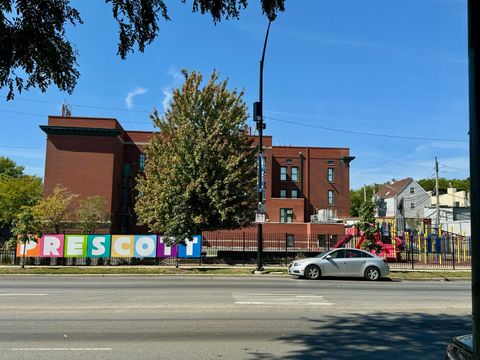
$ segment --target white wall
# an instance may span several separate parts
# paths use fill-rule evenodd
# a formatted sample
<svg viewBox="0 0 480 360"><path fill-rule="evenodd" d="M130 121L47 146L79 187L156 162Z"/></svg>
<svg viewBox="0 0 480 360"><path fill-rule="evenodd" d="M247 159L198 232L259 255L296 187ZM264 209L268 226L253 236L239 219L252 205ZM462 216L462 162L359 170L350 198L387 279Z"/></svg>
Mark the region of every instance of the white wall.
<svg viewBox="0 0 480 360"><path fill-rule="evenodd" d="M426 206L430 206L431 200L429 195L424 190L416 181L412 181L402 192L397 195L397 203L403 198L405 210L405 218L424 218L424 209ZM410 208L412 203L414 204L414 209ZM410 188L413 188L413 192L412 194Z"/></svg>

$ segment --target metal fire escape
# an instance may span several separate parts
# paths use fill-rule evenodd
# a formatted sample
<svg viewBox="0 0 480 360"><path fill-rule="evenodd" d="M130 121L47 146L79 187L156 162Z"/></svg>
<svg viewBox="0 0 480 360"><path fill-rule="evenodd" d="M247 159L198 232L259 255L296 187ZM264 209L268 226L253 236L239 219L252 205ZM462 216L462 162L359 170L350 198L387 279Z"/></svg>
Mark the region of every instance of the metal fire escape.
<svg viewBox="0 0 480 360"><path fill-rule="evenodd" d="M123 175L121 191L121 197L119 219L119 229L121 233L127 233L135 223L135 215L133 207L134 205L134 193L132 172L131 163L125 163L123 170Z"/></svg>

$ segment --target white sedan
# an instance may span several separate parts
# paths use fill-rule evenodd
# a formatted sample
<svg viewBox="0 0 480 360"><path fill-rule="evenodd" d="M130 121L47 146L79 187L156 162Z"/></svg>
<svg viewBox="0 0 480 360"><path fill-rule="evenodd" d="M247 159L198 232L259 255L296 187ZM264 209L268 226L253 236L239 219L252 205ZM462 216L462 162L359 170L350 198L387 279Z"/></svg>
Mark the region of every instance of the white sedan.
<svg viewBox="0 0 480 360"><path fill-rule="evenodd" d="M361 250L349 248L338 248L320 254L315 257L296 260L289 264L288 269L288 273L295 276L302 277L313 280L318 279L322 276L361 277L365 277L365 279L373 281L378 280L380 277L388 275L390 271L388 264L385 259Z"/></svg>

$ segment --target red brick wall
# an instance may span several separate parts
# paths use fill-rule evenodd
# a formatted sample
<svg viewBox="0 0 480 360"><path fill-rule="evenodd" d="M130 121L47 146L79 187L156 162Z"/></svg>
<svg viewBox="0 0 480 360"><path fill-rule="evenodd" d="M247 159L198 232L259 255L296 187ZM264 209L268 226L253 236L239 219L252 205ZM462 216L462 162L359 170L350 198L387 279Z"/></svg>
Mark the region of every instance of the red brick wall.
<svg viewBox="0 0 480 360"><path fill-rule="evenodd" d="M267 154L267 168L271 175L268 179L267 186L268 194L266 204L267 213L270 206L274 206L271 198L279 197L280 189L286 189L289 197L292 189L298 189L300 195L305 197L303 222L310 222L310 215L315 214L317 209L331 209L336 210L339 217L349 216L349 167L341 160L342 156L349 156L349 149L339 148L282 147L273 147ZM299 171L299 179L295 182L290 180L280 181L280 166L286 166L290 178L292 167L297 167ZM334 183L327 182L327 171L328 167L334 168ZM334 205L330 206L328 202L328 190L334 190ZM333 165L329 165L327 161L333 161Z"/></svg>
<svg viewBox="0 0 480 360"><path fill-rule="evenodd" d="M48 126L56 126L79 127L101 128L110 129L116 129L123 130L121 126L116 119L110 118L99 118L77 117L69 117L53 116L49 116L48 121Z"/></svg>
<svg viewBox="0 0 480 360"><path fill-rule="evenodd" d="M345 236L345 228L343 224L327 224L293 223L288 224L270 223L265 223L263 226L263 233L266 237L270 234L275 234L279 235L288 233L300 236L316 235L320 234L325 235L335 235L339 238ZM250 235L258 233L256 224L251 226L237 230L228 231L204 232L204 236L211 236L222 237L226 239L230 238L237 239L241 238L242 232Z"/></svg>
<svg viewBox="0 0 480 360"><path fill-rule="evenodd" d="M304 198L291 199L293 198L274 198L269 200L268 206L266 206L266 216L269 223L280 223L280 208L289 208L293 210L292 222L297 223L304 223Z"/></svg>
<svg viewBox="0 0 480 360"><path fill-rule="evenodd" d="M46 195L50 194L54 187L58 184L65 186L73 193L79 195L79 199L91 196L99 195L104 197L106 201L106 209L110 212L116 212L116 200L112 201L117 175L117 167L121 160L121 141L115 137L64 135L49 135L47 141L44 187Z"/></svg>

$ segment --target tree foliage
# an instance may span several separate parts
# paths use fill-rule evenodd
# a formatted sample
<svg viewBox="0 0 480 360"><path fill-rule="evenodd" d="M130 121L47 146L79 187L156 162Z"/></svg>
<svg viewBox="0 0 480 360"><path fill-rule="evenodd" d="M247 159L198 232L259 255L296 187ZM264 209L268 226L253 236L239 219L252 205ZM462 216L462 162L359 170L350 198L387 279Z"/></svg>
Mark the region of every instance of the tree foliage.
<svg viewBox="0 0 480 360"><path fill-rule="evenodd" d="M65 25L83 24L78 10L70 6L70 0L44 0L40 1L20 0L2 0L0 4L0 88L8 87L7 100L14 99L15 89L20 93L23 89L27 90L32 87L37 87L43 92L53 83L62 91L72 92L80 74L77 68L77 54L65 33ZM118 23L119 31L118 53L123 60L136 46L140 52L157 37L160 28L159 19L170 20L165 0L104 0L107 4L111 5L113 18ZM241 10L247 7L248 0L192 0L192 12L210 13L215 22L230 18L238 18ZM274 20L278 11L284 11L285 0L261 0L263 11L270 20ZM187 0L181 0L184 4Z"/></svg>
<svg viewBox="0 0 480 360"><path fill-rule="evenodd" d="M71 219L72 202L77 195L72 194L68 189L62 186L56 186L51 195L42 199L33 209L34 214L40 219L43 234L44 233L60 233L64 227L65 221Z"/></svg>
<svg viewBox="0 0 480 360"><path fill-rule="evenodd" d="M377 184L373 184L369 185L366 185L366 190L362 187L358 189L350 189L350 216L357 217L361 216L360 213L360 209L364 201L364 196L366 191L366 197L368 202L370 202L374 194L377 192L381 185Z"/></svg>
<svg viewBox="0 0 480 360"><path fill-rule="evenodd" d="M13 237L12 239L14 244L19 243L25 246L28 242L32 241L36 242L38 238L42 235L40 223L38 216L34 212L32 207L23 207L17 215L13 223L12 232ZM22 260L21 264L23 269L25 262L25 252L22 255Z"/></svg>
<svg viewBox="0 0 480 360"><path fill-rule="evenodd" d="M445 190L451 186L455 188L459 191L470 191L470 178L462 179L453 179L439 178L439 189ZM420 184L425 191L435 191L435 179L422 179L418 180L419 186Z"/></svg>
<svg viewBox="0 0 480 360"><path fill-rule="evenodd" d="M7 176L15 178L17 178L23 175L24 175L24 167L22 166L17 165L14 161L6 157L0 157L0 176Z"/></svg>
<svg viewBox="0 0 480 360"><path fill-rule="evenodd" d="M135 208L140 223L148 225L151 231L163 233L174 238L178 242L204 231L223 229L234 229L250 224L253 220L256 197L255 149L250 138L245 130L248 109L242 99L243 93L227 90L227 81L217 82L219 76L214 72L205 86L201 88L202 74L194 72L187 73L184 69L185 81L181 89L175 89L170 106L161 119L156 111L151 117L155 126L159 129L146 149L147 160L144 177L139 177L137 187L139 194Z"/></svg>
<svg viewBox="0 0 480 360"><path fill-rule="evenodd" d="M376 227L374 213L375 215L375 204L371 201L365 201L361 206L359 211L361 219L358 226L363 232L365 239L361 246L364 249L370 251L375 250L377 253L382 251L382 245L378 242L380 239L380 230Z"/></svg>
<svg viewBox="0 0 480 360"><path fill-rule="evenodd" d="M91 196L79 201L76 210L76 220L82 231L82 233L94 233L96 228L109 221L109 215L105 208L105 199L101 196Z"/></svg>
<svg viewBox="0 0 480 360"><path fill-rule="evenodd" d="M52 82L62 91L72 92L80 73L76 68L76 53L65 36L65 26L68 22L74 25L82 22L77 10L71 7L68 0L49 0L41 1L19 0L4 0L0 4L0 88L8 87L7 99L13 99L15 87L20 92L37 86L41 91L45 91Z"/></svg>
<svg viewBox="0 0 480 360"><path fill-rule="evenodd" d="M9 227L23 206L33 206L40 200L42 191L42 183L40 177L23 175L23 166L19 166L13 161L7 158L1 157L0 160L0 226L5 226Z"/></svg>

